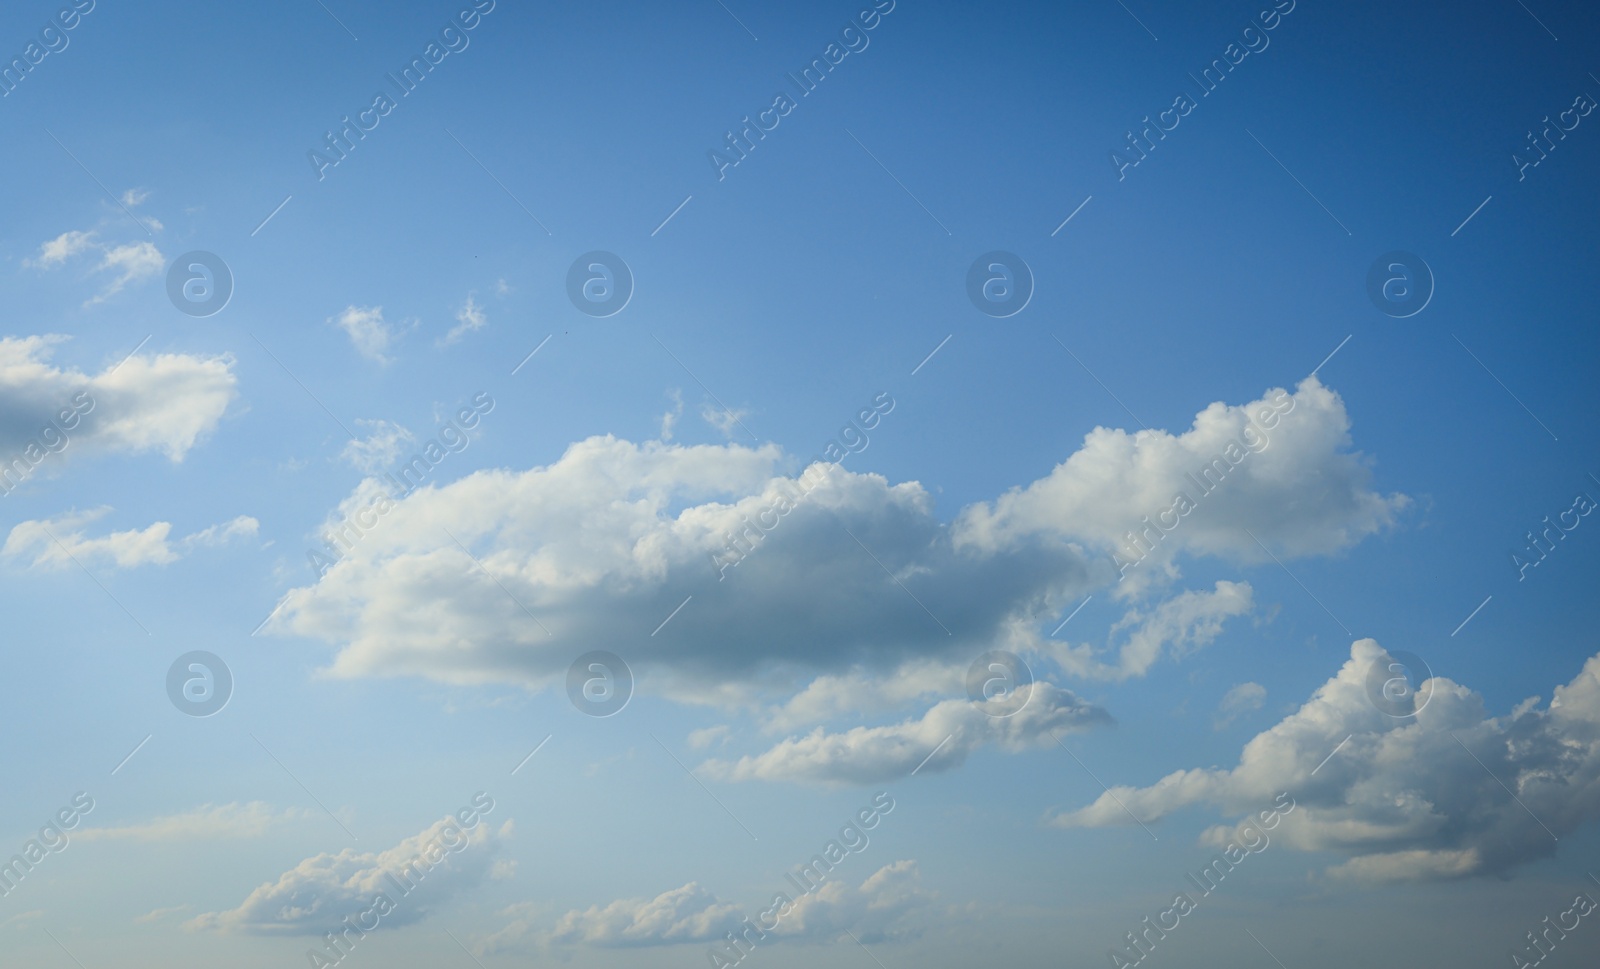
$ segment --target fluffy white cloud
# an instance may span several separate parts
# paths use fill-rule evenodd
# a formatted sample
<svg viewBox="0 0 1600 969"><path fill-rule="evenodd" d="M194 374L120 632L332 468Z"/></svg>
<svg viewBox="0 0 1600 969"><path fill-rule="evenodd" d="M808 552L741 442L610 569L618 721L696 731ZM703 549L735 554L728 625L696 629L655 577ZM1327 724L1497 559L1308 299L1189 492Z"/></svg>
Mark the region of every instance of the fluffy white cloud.
<svg viewBox="0 0 1600 969"><path fill-rule="evenodd" d="M617 900L605 906L571 911L562 916L549 934L549 941L562 944L583 943L604 946L634 946L706 941L719 938L741 919L738 906L718 900L698 884L692 882L682 887L665 892L653 898Z"/></svg>
<svg viewBox="0 0 1600 969"><path fill-rule="evenodd" d="M1199 413L1188 431L1177 435L1160 430L1127 431L1100 427L1085 436L1083 447L1041 480L965 510L957 522L956 543L987 549L1004 547L1025 536L1062 536L1105 549L1128 549L1128 533L1149 531L1155 550L1139 570L1169 561L1179 550L1251 563L1267 559L1250 532L1285 557L1332 553L1390 525L1407 500L1403 495L1384 496L1369 490L1370 462L1350 448L1349 420L1340 397L1312 376L1301 381L1293 395L1276 388L1254 402L1237 407L1215 402ZM1178 494L1187 495L1195 510L1172 512Z"/></svg>
<svg viewBox="0 0 1600 969"><path fill-rule="evenodd" d="M723 551L732 532L795 492L793 480L777 474L782 455L774 446L679 446L653 442L637 445L606 436L574 444L556 464L524 472L481 471L442 487L421 487L403 500L315 585L290 591L276 627L344 644L331 669L341 675L426 675L453 682L514 681L537 687L556 681L587 644L645 638L691 594L696 598L651 640L651 650L627 657L677 697L752 706L747 687L764 683L784 694L817 675L851 668L884 672L909 659L939 656L964 665L997 638L1005 638L1012 614L1069 600L1089 584L1092 565L1072 547L1033 547L989 555L956 553L921 486L836 470L783 517L739 566L719 571L712 557ZM499 583L485 579L444 530L466 543ZM896 580L943 615L931 618ZM1109 577L1109 563L1100 563L1101 583ZM828 581L795 582L800 574Z"/></svg>
<svg viewBox="0 0 1600 969"><path fill-rule="evenodd" d="M111 275L101 292L86 301L85 306L100 303L119 292L131 282L162 275L166 258L153 242L147 240L118 244L104 242L99 239L100 229L70 230L42 243L35 258L24 260L24 266L40 269L53 269L61 267L78 255L88 252L99 253L100 259L88 272ZM142 202L148 193L139 194L130 189L123 197L124 203L132 207L128 200L133 199ZM145 216L143 222L156 230L163 228L158 220Z"/></svg>
<svg viewBox="0 0 1600 969"><path fill-rule="evenodd" d="M1369 694L1368 675L1376 666L1383 680L1393 658L1372 639L1354 642L1349 661L1298 710L1245 745L1236 768L1177 770L1144 789L1118 786L1089 805L1057 816L1053 822L1065 828L1129 823L1122 805L1146 823L1193 804L1208 804L1236 817L1269 805L1280 791L1291 794L1299 810L1272 836L1302 850L1336 852L1349 858L1328 871L1331 876L1375 880L1414 880L1473 875L1497 875L1556 850L1556 838L1600 816L1600 655L1590 658L1573 682L1556 687L1548 707L1531 697L1504 717L1489 717L1479 694L1438 675L1412 695L1413 716L1397 717L1379 710Z"/></svg>
<svg viewBox="0 0 1600 969"><path fill-rule="evenodd" d="M828 733L820 726L804 737L786 739L760 755L744 757L735 762L712 760L701 765L702 774L721 780L780 780L805 783L866 783L905 776L920 768L931 773L960 766L971 752L987 744L1014 751L1052 743L1053 735L1111 722L1108 713L1051 684L1039 681L1016 688L1027 701L1019 711L1007 716L1009 697L976 702L966 699L948 699L937 704L918 719L880 727L859 726L842 733Z"/></svg>
<svg viewBox="0 0 1600 969"><path fill-rule="evenodd" d="M454 818L446 817L389 849L375 853L345 849L336 854L323 853L304 860L274 881L260 885L235 909L199 915L184 924L188 930L255 934L318 935L337 929L345 918L371 909L376 896L385 895L393 902L393 911L383 916L378 927L393 928L421 921L433 907L459 891L476 886L488 877L510 822L496 832L484 821L465 831Z"/></svg>
<svg viewBox="0 0 1600 969"><path fill-rule="evenodd" d="M776 446L696 446L595 437L573 444L556 462L527 470L484 470L448 484L420 487L382 512L382 521L314 583L287 592L271 631L317 637L338 647L329 671L340 676L423 676L454 683L512 682L535 690L560 682L575 657L599 643L649 642L625 655L640 683L671 699L759 713L770 732L787 733L844 716L925 709L923 720L786 741L728 776L778 776L761 764L799 757L813 779L828 780L907 771L909 752L942 724L919 758L958 724L964 738L939 756L963 758L975 743L1020 744L1013 731L1047 713L1070 720L1086 711L1062 690L1011 726L997 726L959 701L967 665L986 650L1008 648L1073 676L1118 679L1143 675L1164 656L1180 657L1213 641L1226 621L1254 608L1250 585L1228 581L1162 598L1158 583L1118 594L1132 601L1113 632L1113 653L1047 640L1041 633L1087 593L1115 585L1118 572L1102 542L1110 513L1126 506L1123 486L1175 440L1185 453L1217 435L1201 429L1178 438L1142 431L1121 453L1103 442L1122 433L1096 430L1081 450L1040 483L961 512L953 526L937 519L924 486L817 464L796 478L793 463ZM1264 400L1299 401L1274 429L1274 437L1179 526L1201 536L1213 511L1303 553L1284 523L1312 520L1319 547L1339 548L1378 525L1373 509L1402 504L1364 490L1365 465L1346 453L1345 415L1337 396L1310 379L1295 396L1269 393ZM1065 470L1103 483L1093 497L1047 494ZM381 496L370 478L345 503L354 512ZM1234 410L1215 405L1196 418L1197 429L1228 422ZM1235 484L1252 498L1237 510L1217 502Z"/></svg>
<svg viewBox="0 0 1600 969"><path fill-rule="evenodd" d="M57 237L42 244L38 256L33 259L24 261L24 265L39 268L53 268L62 264L75 255L97 247L92 231L69 230Z"/></svg>
<svg viewBox="0 0 1600 969"><path fill-rule="evenodd" d="M31 569L64 569L75 561L86 567L99 564L127 569L151 564L162 565L177 561L185 552L196 547L215 547L237 537L256 535L260 523L248 516L240 516L224 524L212 526L174 542L169 541L171 523L156 522L141 530L126 530L95 538L86 537L81 527L104 517L114 509L103 507L80 513L71 513L55 519L40 521L25 521L13 527L0 551L0 558L15 559L32 555Z"/></svg>
<svg viewBox="0 0 1600 969"><path fill-rule="evenodd" d="M723 901L695 882L650 898L632 898L564 913L550 930L541 930L533 913L521 905L502 913L518 917L477 946L480 953L513 952L539 946L647 947L692 943L724 945L727 932L749 930L742 922L747 915L738 905ZM784 941L826 942L845 939L848 931L865 943L908 938L919 934L934 898L920 887L916 863L905 859L885 866L856 886L836 881L822 882L811 892L792 899L785 915L775 916L777 925L758 936L752 929L749 936L758 946Z"/></svg>
<svg viewBox="0 0 1600 969"><path fill-rule="evenodd" d="M329 318L328 322L343 330L358 353L365 357L381 364L390 362L386 354L398 336L400 331L384 320L382 306L362 307L350 305L336 317Z"/></svg>
<svg viewBox="0 0 1600 969"><path fill-rule="evenodd" d="M87 827L73 836L83 840L125 840L141 842L171 842L201 839L238 839L262 837L275 827L312 816L312 812L294 808L277 811L263 802L250 802L243 804L205 805L192 811L160 817L138 824L109 827Z"/></svg>
<svg viewBox="0 0 1600 969"><path fill-rule="evenodd" d="M74 453L101 450L136 452L159 450L174 462L181 461L198 440L215 428L237 392L232 356L205 357L180 354L134 355L92 376L75 369L61 369L49 361L56 347L69 338L57 335L0 338L0 474L11 469L13 486L47 459L53 467L63 459L51 452Z"/></svg>
<svg viewBox="0 0 1600 969"><path fill-rule="evenodd" d="M475 303L474 294L469 293L466 301L455 315L456 323L439 342L440 346L453 344L459 341L461 337L467 333L476 331L487 325L488 319L481 306Z"/></svg>

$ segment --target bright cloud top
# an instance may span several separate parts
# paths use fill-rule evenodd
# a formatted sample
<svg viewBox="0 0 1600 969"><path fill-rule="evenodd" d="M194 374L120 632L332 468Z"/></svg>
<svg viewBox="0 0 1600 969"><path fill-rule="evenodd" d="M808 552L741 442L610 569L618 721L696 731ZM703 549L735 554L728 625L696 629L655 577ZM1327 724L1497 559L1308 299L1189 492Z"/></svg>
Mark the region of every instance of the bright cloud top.
<svg viewBox="0 0 1600 969"><path fill-rule="evenodd" d="M184 354L134 355L92 376L75 369L62 369L49 362L55 348L69 338L57 335L0 338L0 461L9 463L19 457L37 464L48 451L158 451L178 463L201 438L215 429L237 392L233 358L227 354L209 357ZM62 414L76 407L78 415L64 422ZM39 461L25 454L30 447L39 451Z"/></svg>
<svg viewBox="0 0 1600 969"><path fill-rule="evenodd" d="M1369 490L1370 462L1350 450L1349 420L1340 397L1312 376L1302 380L1294 394L1275 389L1254 402L1235 407L1215 402L1197 415L1189 431L1176 435L1160 430L1126 431L1101 427L1087 434L1082 448L1043 479L965 510L956 523L957 545L1001 549L1026 536L1039 535L1079 540L1099 548L1127 550L1129 532L1154 534L1146 518L1163 532L1154 557L1166 560L1180 550L1250 563L1266 559L1250 533L1288 557L1332 553L1390 525L1408 500L1402 495L1384 496ZM1187 496L1195 511L1174 510L1179 494Z"/></svg>
<svg viewBox="0 0 1600 969"><path fill-rule="evenodd" d="M1368 695L1367 677L1376 663L1387 669L1391 655L1371 639L1354 642L1349 661L1298 710L1245 745L1236 768L1175 770L1147 788L1116 786L1089 805L1053 818L1061 827L1093 827L1130 823L1123 807L1148 823L1190 805L1209 804L1230 815L1241 815L1287 790L1302 808L1297 821L1284 827L1283 842L1308 851L1331 851L1349 858L1329 871L1332 876L1377 881L1415 880L1497 874L1555 851L1556 838L1600 816L1600 656L1591 657L1573 682L1556 687L1548 707L1531 697L1504 717L1488 717L1479 694L1437 675L1418 692L1430 698L1412 718L1381 713ZM1330 758L1345 736L1351 739Z"/></svg>

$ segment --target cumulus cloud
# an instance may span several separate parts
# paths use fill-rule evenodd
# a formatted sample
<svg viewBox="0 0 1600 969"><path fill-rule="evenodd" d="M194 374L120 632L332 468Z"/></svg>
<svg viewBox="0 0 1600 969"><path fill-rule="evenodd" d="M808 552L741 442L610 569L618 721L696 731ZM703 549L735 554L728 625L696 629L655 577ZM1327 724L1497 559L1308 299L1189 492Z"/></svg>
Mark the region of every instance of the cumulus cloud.
<svg viewBox="0 0 1600 969"><path fill-rule="evenodd" d="M161 451L172 461L180 462L200 438L214 430L237 391L232 355L206 357L181 354L134 355L94 376L78 370L57 368L50 360L56 348L70 338L57 335L0 338L0 473L20 459L39 465L49 451L65 452L67 459L79 452L110 450L130 452ZM50 466L58 465L63 456L51 456Z"/></svg>
<svg viewBox="0 0 1600 969"><path fill-rule="evenodd" d="M478 946L481 953L515 952L537 946L588 946L606 948L634 948L696 943L725 943L726 933L744 929L745 909L723 900L693 881L650 898L631 898L564 913L549 930L541 929L534 914L520 905L501 914L519 916ZM780 942L826 942L846 938L849 931L864 943L903 939L919 934L934 897L921 888L916 863L905 859L882 867L858 886L836 881L822 882L811 893L788 899L788 909L756 944L765 945Z"/></svg>
<svg viewBox="0 0 1600 969"><path fill-rule="evenodd" d="M571 446L559 462L529 471L480 471L453 483L416 489L318 583L291 591L275 627L344 644L331 670L340 675L426 675L454 682L512 681L539 687L563 676L581 644L646 636L691 593L699 595L653 639L650 653L626 658L650 669L675 696L707 698L705 688L773 680L780 692L820 674L853 667L880 672L931 654L964 663L1001 636L1013 612L1072 598L1091 581L1089 561L1072 547L1027 547L983 557L953 550L922 486L836 470L803 497L740 566L719 571L713 559L744 520L797 493L793 479L776 474L782 455L775 446L684 446L596 437ZM443 529L466 544L498 581L489 583ZM930 618L898 582L945 615ZM796 583L800 575L828 580Z"/></svg>
<svg viewBox="0 0 1600 969"><path fill-rule="evenodd" d="M362 307L350 305L336 317L329 318L328 322L343 330L359 354L382 365L391 361L387 353L401 331L384 319L382 306Z"/></svg>
<svg viewBox="0 0 1600 969"><path fill-rule="evenodd" d="M394 904L394 910L382 918L378 928L393 928L421 921L434 907L460 891L476 886L488 877L510 822L496 833L488 823L479 823L467 832L454 818L446 817L389 849L374 853L345 849L336 854L323 853L304 860L274 881L261 884L235 909L202 914L183 924L187 930L268 935L319 935L336 929L346 917L370 910L377 895L386 895Z"/></svg>
<svg viewBox="0 0 1600 969"><path fill-rule="evenodd" d="M241 804L207 805L184 813L159 817L143 823L118 826L87 827L73 836L83 840L121 840L141 842L172 842L202 839L246 839L262 837L275 827L311 816L311 812L302 809L290 808L279 811L260 801Z"/></svg>
<svg viewBox="0 0 1600 969"><path fill-rule="evenodd" d="M786 739L758 756L746 756L735 762L711 760L701 765L702 774L720 780L780 780L804 783L866 783L906 776L918 769L931 773L956 768L975 750L987 744L1014 751L1052 743L1054 734L1082 730L1112 721L1105 711L1051 684L1040 681L1016 689L1027 700L1020 710L1006 717L1009 696L977 702L965 699L942 700L920 718L886 726L859 726L842 733L828 733L820 726L804 737Z"/></svg>
<svg viewBox="0 0 1600 969"><path fill-rule="evenodd" d="M1098 430L1052 475L993 504L970 505L951 525L938 519L925 487L818 463L796 477L794 462L775 446L638 444L608 436L579 441L548 466L480 471L450 483L418 488L386 510L383 522L313 583L287 592L270 630L319 638L337 647L329 672L339 676L422 676L458 684L510 682L536 690L560 682L574 658L597 642L650 641L650 648L626 655L640 682L674 700L758 713L771 733L789 733L842 716L925 710L924 719L787 741L781 755L805 760L813 779L830 780L909 770L906 759L936 726L962 727L961 738L939 756L963 758L977 742L1016 748L1024 739L1008 732L1047 714L1070 719L1085 712L1072 695L1043 684L1036 709L1010 726L993 726L959 699L966 667L986 649L1010 649L1071 676L1116 679L1145 675L1163 657L1182 657L1214 640L1227 620L1253 610L1252 589L1241 581L1167 595L1156 583L1133 595L1106 648L1058 643L1042 635L1073 602L1117 583L1117 569L1103 544L1108 513L1124 507L1122 488L1107 484L1098 498L1028 500L1066 472L1114 482L1139 477L1161 435L1144 431L1121 452L1096 443L1114 432ZM1365 490L1365 463L1346 453L1346 422L1338 397L1311 380L1301 384L1295 408L1276 426L1271 446L1225 481L1253 494L1242 509L1219 504L1222 487L1179 526L1202 536L1214 511L1282 546L1297 514L1319 523L1321 548L1339 547L1375 526L1372 509L1402 504ZM773 748L728 776L765 776ZM1233 411L1216 404L1196 419L1202 429ZM368 478L346 502L363 501L379 487Z"/></svg>
<svg viewBox="0 0 1600 969"><path fill-rule="evenodd" d="M240 516L226 523L212 526L174 542L169 540L172 524L158 521L143 529L112 532L97 538L87 537L81 528L113 512L109 505L79 513L70 513L55 519L22 522L13 527L0 551L0 559L20 559L33 556L28 567L36 569L65 569L76 563L86 566L103 565L126 569L149 565L164 565L176 561L193 548L219 546L236 537L256 535L260 523L248 516Z"/></svg>
<svg viewBox="0 0 1600 969"><path fill-rule="evenodd" d="M1218 730L1224 728L1240 715L1261 709L1264 704L1267 691L1262 685L1252 682L1246 682L1230 688L1219 703L1218 714L1214 724Z"/></svg>
<svg viewBox="0 0 1600 969"><path fill-rule="evenodd" d="M1153 522L1174 507L1176 495L1186 494L1196 510L1169 516L1150 557L1156 563L1167 562L1180 551L1251 563L1268 558L1251 534L1286 558L1335 552L1389 526L1409 501L1404 495L1382 495L1370 490L1370 461L1350 449L1350 423L1341 398L1310 375L1291 393L1270 389L1261 399L1238 407L1215 402L1199 413L1188 431L1175 435L1162 430L1127 431L1100 427L1088 434L1081 449L1041 480L965 510L957 521L956 543L986 549L1001 548L1025 536L1063 536L1107 550L1127 550L1129 532L1145 532L1147 517Z"/></svg>
<svg viewBox="0 0 1600 969"><path fill-rule="evenodd" d="M465 302L455 315L456 323L439 342L441 346L453 344L459 341L467 333L476 331L487 325L488 319L481 306L475 303L475 294L469 293Z"/></svg>
<svg viewBox="0 0 1600 969"><path fill-rule="evenodd" d="M1117 786L1086 807L1056 815L1053 823L1068 828L1129 823L1121 805L1148 823L1197 803L1213 806L1225 814L1240 817L1272 802L1279 792L1291 794L1299 808L1273 837L1301 850L1334 852L1348 857L1326 873L1337 878L1396 881L1502 874L1555 851L1557 838L1600 816L1600 655L1590 658L1572 682L1556 688L1548 707L1531 697L1500 718L1487 715L1481 695L1442 676L1420 685L1399 718L1378 710L1368 692L1368 675L1376 667L1385 672L1394 658L1372 639L1354 642L1349 661L1298 710L1245 744L1236 768L1178 770L1143 788Z"/></svg>

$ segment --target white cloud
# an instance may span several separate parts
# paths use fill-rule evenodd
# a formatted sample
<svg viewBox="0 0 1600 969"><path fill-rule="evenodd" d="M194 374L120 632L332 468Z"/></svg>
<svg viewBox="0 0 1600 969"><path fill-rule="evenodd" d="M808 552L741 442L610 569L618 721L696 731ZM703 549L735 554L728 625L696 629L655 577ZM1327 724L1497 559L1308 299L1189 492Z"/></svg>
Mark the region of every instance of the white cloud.
<svg viewBox="0 0 1600 969"><path fill-rule="evenodd" d="M286 935L318 935L337 929L343 919L371 909L375 897L383 893L394 903L394 910L381 918L378 928L393 928L419 922L438 904L461 890L477 886L488 876L506 831L494 832L486 821L467 831L454 819L447 816L389 849L375 853L345 849L336 854L323 853L304 860L274 881L258 886L236 909L202 914L183 924L191 931ZM416 885L410 895L401 889L403 885Z"/></svg>
<svg viewBox="0 0 1600 969"><path fill-rule="evenodd" d="M726 932L747 930L741 923L747 913L736 904L721 900L696 882L647 898L630 898L563 914L549 931L540 931L530 906L517 906L502 913L519 917L477 947L480 953L514 952L540 946L647 947L686 944L725 943ZM919 935L934 898L920 887L917 863L905 859L882 867L857 886L837 881L824 881L811 892L792 899L786 915L774 913L765 924L777 924L759 937L753 929L749 937L759 946L781 942L825 942L848 939L851 932L862 942L879 942ZM751 926L759 920L750 912Z"/></svg>
<svg viewBox="0 0 1600 969"><path fill-rule="evenodd" d="M1349 859L1327 871L1332 877L1386 881L1435 879L1470 875L1501 876L1520 865L1554 853L1559 837L1600 816L1600 655L1590 658L1572 682L1556 688L1547 708L1534 698L1520 704L1506 717L1489 717L1479 694L1438 675L1412 696L1428 696L1413 717L1394 717L1378 710L1368 694L1368 672L1375 666L1386 672L1392 657L1372 639L1354 642L1349 660L1297 711L1245 744L1236 768L1177 770L1147 788L1116 786L1090 805L1054 817L1061 827L1091 827L1128 823L1123 806L1147 823L1195 804L1208 804L1235 818L1270 804L1280 791L1290 794L1298 808L1272 837L1301 850L1341 853Z"/></svg>
<svg viewBox="0 0 1600 969"><path fill-rule="evenodd" d="M387 352L401 331L384 320L382 306L362 307L350 305L336 317L329 318L328 322L337 326L344 331L359 354L381 364L389 363Z"/></svg>
<svg viewBox="0 0 1600 969"><path fill-rule="evenodd" d="M275 827L311 816L311 812L293 808L277 811L264 802L250 802L243 804L206 805L185 813L160 817L139 824L110 827L87 827L73 836L83 840L124 840L142 842L174 842L203 839L247 839L263 837Z"/></svg>
<svg viewBox="0 0 1600 969"><path fill-rule="evenodd" d="M98 237L103 227L89 230L69 230L41 244L37 256L23 261L25 266L38 269L56 269L82 253L93 252L100 254L100 260L86 271L91 273L112 274L99 293L84 302L85 307L100 303L125 289L128 284L161 275L165 267L166 258L153 242L147 240L118 244L104 242ZM130 190L123 195L123 202L131 208L146 197L147 193L138 193ZM158 232L162 227L158 220L145 215L143 222Z"/></svg>
<svg viewBox="0 0 1600 969"><path fill-rule="evenodd" d="M374 429L368 437L349 441L342 449L341 458L366 474L373 475L393 466L401 455L416 439L406 427L380 419L370 420L358 419L356 423Z"/></svg>
<svg viewBox="0 0 1600 969"><path fill-rule="evenodd" d="M584 943L607 946L656 945L680 942L700 942L720 937L741 919L737 905L717 901L711 893L692 882L682 887L666 892L651 899L627 899L615 901L602 908L597 906L583 911L571 911L563 916L550 934L550 941L558 943Z"/></svg>
<svg viewBox="0 0 1600 969"><path fill-rule="evenodd" d="M1127 627L1134 628L1118 651L1118 662L1107 664L1096 658L1096 651L1088 645L1073 646L1047 641L1042 646L1068 673L1088 678L1121 680L1144 675L1165 652L1179 658L1210 644L1220 633L1225 619L1249 613L1253 607L1253 589L1248 583L1219 580L1212 591L1193 590L1184 592L1162 602L1147 612L1133 607L1111 629L1112 633Z"/></svg>
<svg viewBox="0 0 1600 969"><path fill-rule="evenodd" d="M933 773L958 767L973 751L990 744L1012 751L1052 744L1054 734L1083 730L1112 721L1106 712L1049 683L1039 681L1016 688L1028 700L1020 710L1009 716L991 715L1007 710L1005 697L979 702L955 698L937 703L919 719L881 727L858 726L843 733L828 733L820 726L806 736L786 739L758 756L741 758L736 762L709 760L699 767L705 776L728 781L757 779L812 783L868 783L906 776L917 770Z"/></svg>
<svg viewBox="0 0 1600 969"><path fill-rule="evenodd" d="M487 325L488 319L482 308L475 303L474 294L469 293L465 303L456 313L455 318L457 322L439 342L440 346L453 344L467 333L476 331Z"/></svg>
<svg viewBox="0 0 1600 969"><path fill-rule="evenodd" d="M208 528L172 543L168 538L172 524L158 521L143 529L113 532L98 538L86 537L81 527L104 517L114 509L106 506L79 513L69 513L56 519L22 522L13 527L0 551L0 558L17 559L32 555L31 569L66 569L77 563L84 566L101 565L127 569L148 565L164 565L176 561L192 548L218 546L235 537L257 534L258 522L247 516L240 516L229 522Z"/></svg>
<svg viewBox="0 0 1600 969"><path fill-rule="evenodd" d="M60 265L73 256L81 252L98 247L92 231L68 230L57 237L42 244L38 256L31 260L24 260L25 267L50 268Z"/></svg>
<svg viewBox="0 0 1600 969"><path fill-rule="evenodd" d="M1131 599L1111 653L1049 640L1042 634L1087 593L1115 586L1106 520L1130 505L1121 488L1175 439L1156 431L1129 436L1101 429L1051 475L992 504L969 505L951 525L939 520L924 486L817 464L798 485L792 460L774 446L637 444L607 436L577 442L549 466L485 471L413 491L317 582L288 592L270 630L320 638L338 649L328 672L340 676L423 676L451 683L513 683L535 690L560 683L574 657L596 642L626 643L650 636L650 648L624 654L640 683L673 700L761 714L769 731L784 733L845 716L923 709L922 719L793 741L741 761L738 776L777 776L766 764L797 759L815 781L894 775L938 724L962 726L962 737L939 756L960 759L982 742L1014 750L1043 736L1008 733L1049 712L1070 720L1086 710L1063 690L1010 726L991 724L961 698L965 668L985 649L1007 649L1058 665L1067 675L1122 679L1146 674L1162 657L1180 658L1214 640L1226 620L1252 611L1253 590L1241 581L1160 597L1156 582L1116 594ZM1342 403L1313 380L1304 383L1268 447L1238 469L1181 524L1194 550L1234 552L1207 517L1213 514L1287 549L1337 548L1375 527L1374 508L1392 509L1404 502L1365 490L1365 464L1349 453ZM1096 485L1083 495L1043 498L1065 470ZM1235 486L1252 494L1239 508L1223 503L1222 490ZM1206 428L1235 410L1213 405L1195 423ZM494 576L491 582L445 532L449 529ZM368 478L345 503L370 498L378 485ZM729 553L733 541L746 543L743 557ZM1316 526L1295 533L1300 518Z"/></svg>
<svg viewBox="0 0 1600 969"><path fill-rule="evenodd" d="M1340 397L1311 375L1292 393L1271 389L1259 400L1239 407L1215 402L1198 414L1189 430L1177 436L1161 430L1126 431L1099 427L1085 436L1083 447L1044 478L992 501L966 508L956 524L956 544L984 549L1002 548L1025 536L1061 536L1107 550L1125 549L1128 533L1149 528L1155 549L1148 560L1129 572L1129 579L1167 562L1179 551L1251 563L1268 560L1250 533L1285 557L1332 553L1390 525L1409 500L1401 495L1384 496L1369 490L1370 460L1350 451L1349 420ZM1187 494L1195 510L1161 515L1172 510L1178 493ZM1196 483L1209 466L1212 478Z"/></svg>
<svg viewBox="0 0 1600 969"><path fill-rule="evenodd" d="M922 486L836 470L785 516L743 563L720 572L712 560L742 521L794 493L793 481L776 473L783 457L776 447L637 445L606 436L573 444L558 462L526 472L482 471L446 485L419 489L400 501L376 529L314 585L291 591L274 628L344 643L331 671L340 675L427 675L453 682L511 681L538 688L564 676L577 642L624 641L648 634L691 593L700 595L654 638L650 653L627 657L680 697L753 704L755 697L709 696L705 689L777 678L779 691L840 669L888 670L913 657L933 655L965 663L1006 632L1013 611L1074 597L1089 583L1090 564L1071 548L1028 548L987 556L955 554ZM452 531L544 627L540 628L443 533ZM937 602L949 635L885 573L880 560L924 601ZM796 584L795 575L820 577L816 583ZM868 555L844 529L874 550Z"/></svg>
<svg viewBox="0 0 1600 969"><path fill-rule="evenodd" d="M161 275L165 264L165 258L152 242L144 241L105 248L99 270L118 273L100 294L91 299L89 303L98 303L119 292L130 282Z"/></svg>
<svg viewBox="0 0 1600 969"><path fill-rule="evenodd" d="M1219 730L1226 726L1243 713L1259 710L1263 706L1267 692L1262 685L1252 682L1246 682L1235 686L1228 690L1220 702L1215 725Z"/></svg>
<svg viewBox="0 0 1600 969"><path fill-rule="evenodd" d="M862 670L819 676L781 705L766 711L763 727L768 733L792 731L813 724L822 723L851 712L894 709L930 696L957 694L963 691L966 668L963 664L913 658L903 663L888 676Z"/></svg>
<svg viewBox="0 0 1600 969"><path fill-rule="evenodd" d="M206 434L214 429L237 392L231 355L207 357L178 354L134 355L93 377L78 370L58 368L49 361L56 347L69 338L57 335L0 338L0 474L15 468L12 484L27 476L48 457L52 468L63 459L48 452L65 452L68 458L80 451L109 450L132 452L160 450L176 463Z"/></svg>

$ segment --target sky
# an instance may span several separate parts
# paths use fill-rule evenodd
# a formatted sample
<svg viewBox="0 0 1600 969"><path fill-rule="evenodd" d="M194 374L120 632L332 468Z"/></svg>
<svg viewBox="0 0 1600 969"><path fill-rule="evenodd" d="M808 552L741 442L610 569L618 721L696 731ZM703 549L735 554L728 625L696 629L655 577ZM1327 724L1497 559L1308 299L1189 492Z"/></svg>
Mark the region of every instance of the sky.
<svg viewBox="0 0 1600 969"><path fill-rule="evenodd" d="M292 0L270 6L22 0L0 9L0 112L10 176L0 182L0 710L0 950L6 962L49 967L798 966L1249 967L1591 965L1600 949L1600 548L1595 306L1600 14L1586 4L1497 0L1455 9L1303 0L969 4L883 0L833 4Z"/></svg>

